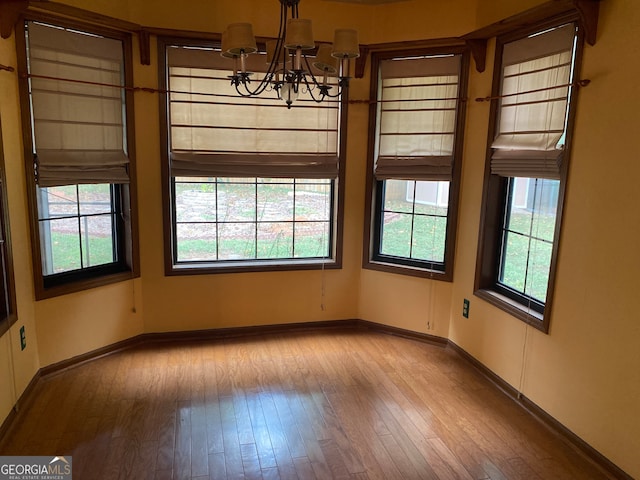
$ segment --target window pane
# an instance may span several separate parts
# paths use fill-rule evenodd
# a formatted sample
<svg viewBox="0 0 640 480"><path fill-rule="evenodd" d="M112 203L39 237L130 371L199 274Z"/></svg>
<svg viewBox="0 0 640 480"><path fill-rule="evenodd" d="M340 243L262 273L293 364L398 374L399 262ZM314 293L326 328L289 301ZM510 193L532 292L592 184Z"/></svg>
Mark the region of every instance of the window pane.
<svg viewBox="0 0 640 480"><path fill-rule="evenodd" d="M388 211L409 213L413 213L413 204L414 192L416 181L396 180L386 180L384 183L384 191L383 210Z"/></svg>
<svg viewBox="0 0 640 480"><path fill-rule="evenodd" d="M256 239L255 224L251 223L221 223L219 226L219 260L244 260L256 258Z"/></svg>
<svg viewBox="0 0 640 480"><path fill-rule="evenodd" d="M428 262L443 262L446 236L449 188L449 182L441 181L420 181L386 180L384 188L384 206L380 248L380 254Z"/></svg>
<svg viewBox="0 0 640 480"><path fill-rule="evenodd" d="M111 184L93 184L91 185L78 185L78 191L80 206L80 214L84 215L106 213L111 213L112 209L111 194Z"/></svg>
<svg viewBox="0 0 640 480"><path fill-rule="evenodd" d="M43 188L38 188L38 215L41 220L58 217L67 216L73 216L78 214L78 206L77 189L75 185Z"/></svg>
<svg viewBox="0 0 640 480"><path fill-rule="evenodd" d="M284 184L264 183L257 186L257 217L258 221L291 221L293 217L293 184Z"/></svg>
<svg viewBox="0 0 640 480"><path fill-rule="evenodd" d="M72 219L64 219L45 221L40 222L41 245L43 246L42 256L43 270L45 274L50 274L63 272L82 268L80 249L80 235L77 217Z"/></svg>
<svg viewBox="0 0 640 480"><path fill-rule="evenodd" d="M500 281L506 285L518 291L523 292L525 283L529 242L528 237L515 233L507 232L505 240L505 246L503 252L503 260Z"/></svg>
<svg viewBox="0 0 640 480"><path fill-rule="evenodd" d="M177 261L215 261L217 258L216 245L216 223L190 223L188 224L176 224L177 248Z"/></svg>
<svg viewBox="0 0 640 480"><path fill-rule="evenodd" d="M296 222L294 229L295 238L294 245L294 257L299 258L309 258L320 257L325 258L329 256L329 222Z"/></svg>
<svg viewBox="0 0 640 480"><path fill-rule="evenodd" d="M533 240L531 246L525 292L524 293L544 303L546 298L552 253L552 243L543 241Z"/></svg>
<svg viewBox="0 0 640 480"><path fill-rule="evenodd" d="M510 188L512 189L511 196L511 200L508 206L507 227L510 231L521 233L525 235L529 235L531 231L531 224L534 211L530 208L532 204L532 198L535 191L535 179L523 178L512 178Z"/></svg>
<svg viewBox="0 0 640 480"><path fill-rule="evenodd" d="M82 249L83 267L87 267L111 263L115 262L112 229L112 216L108 213L107 215L89 216L81 217L81 229Z"/></svg>
<svg viewBox="0 0 640 480"><path fill-rule="evenodd" d="M403 257L410 257L410 251L412 235L412 215L408 214L389 212L384 212L383 224L382 228L381 237L380 254Z"/></svg>
<svg viewBox="0 0 640 480"><path fill-rule="evenodd" d="M535 203L532 221L532 236L552 242L554 237L559 190L559 180L554 180L538 179L536 184L535 193Z"/></svg>
<svg viewBox="0 0 640 480"><path fill-rule="evenodd" d="M327 257L330 250L330 241L332 180L306 180L270 178L217 178L211 182L175 181L176 213L177 261L199 261L281 259ZM217 227L217 253L215 241L205 246L200 237L205 224L210 222ZM215 226L206 236L215 237ZM217 188L217 203L215 193ZM216 204L219 209L216 214Z"/></svg>
<svg viewBox="0 0 640 480"><path fill-rule="evenodd" d="M257 227L257 258L262 259L287 258L293 258L293 235L294 227L292 222L266 222L264 223L259 223Z"/></svg>
<svg viewBox="0 0 640 480"><path fill-rule="evenodd" d="M296 180L295 203L295 217L296 221L307 220L313 220L328 221L330 217L331 203L331 185L326 183L322 184L314 183L301 183Z"/></svg>
<svg viewBox="0 0 640 480"><path fill-rule="evenodd" d="M544 303L546 296L552 253L552 243L554 237L559 186L559 181L529 178L510 178L509 185L510 194L507 199L507 210L503 235L504 240L500 276L500 282L514 290Z"/></svg>
<svg viewBox="0 0 640 480"><path fill-rule="evenodd" d="M256 209L256 188L255 183L245 183L227 182L218 180L218 213L219 221L227 222L246 221L255 221Z"/></svg>
<svg viewBox="0 0 640 480"><path fill-rule="evenodd" d="M448 211L449 182L441 181L416 181L415 198L415 213L422 213L426 214L446 216Z"/></svg>
<svg viewBox="0 0 640 480"><path fill-rule="evenodd" d="M445 246L447 221L446 217L439 217L416 215L414 219L414 224L413 241L411 257L417 259L438 262L443 262Z"/></svg>
<svg viewBox="0 0 640 480"><path fill-rule="evenodd" d="M188 183L176 182L175 186L176 206L176 222L189 222L212 221L216 221L216 184L203 182L201 183Z"/></svg>

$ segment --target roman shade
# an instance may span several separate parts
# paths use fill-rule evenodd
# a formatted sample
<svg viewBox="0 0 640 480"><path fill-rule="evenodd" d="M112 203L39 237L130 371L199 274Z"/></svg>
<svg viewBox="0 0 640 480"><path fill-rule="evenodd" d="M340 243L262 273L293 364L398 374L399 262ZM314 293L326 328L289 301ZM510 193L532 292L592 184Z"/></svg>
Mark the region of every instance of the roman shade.
<svg viewBox="0 0 640 480"><path fill-rule="evenodd" d="M120 40L91 35L33 22L28 23L30 89L33 114L33 129L35 150L36 180L41 187L90 183L129 183L128 171L129 159L126 153L123 119L124 113L124 74L123 45Z"/></svg>
<svg viewBox="0 0 640 480"><path fill-rule="evenodd" d="M379 180L393 179L451 181L452 173L455 130L459 91L460 55L433 57L413 57L382 60L380 64L380 83L378 119L377 152L374 169L375 177Z"/></svg>
<svg viewBox="0 0 640 480"><path fill-rule="evenodd" d="M302 85L300 96L291 109L287 109L283 101L278 99L275 91L267 91L260 97L241 97L230 83L229 75L233 67L233 60L221 56L219 51L211 49L180 47L170 47L166 50L169 69L170 148L171 175L175 177L219 177L336 178L338 174L338 153L339 101L313 102ZM247 70L261 76L267 70L266 55L254 54L247 57Z"/></svg>
<svg viewBox="0 0 640 480"><path fill-rule="evenodd" d="M575 25L569 24L528 38L505 44L503 52L503 64L497 134L492 146L491 173L509 177L525 177L559 179L562 160L567 107L570 89L573 48L575 36Z"/></svg>

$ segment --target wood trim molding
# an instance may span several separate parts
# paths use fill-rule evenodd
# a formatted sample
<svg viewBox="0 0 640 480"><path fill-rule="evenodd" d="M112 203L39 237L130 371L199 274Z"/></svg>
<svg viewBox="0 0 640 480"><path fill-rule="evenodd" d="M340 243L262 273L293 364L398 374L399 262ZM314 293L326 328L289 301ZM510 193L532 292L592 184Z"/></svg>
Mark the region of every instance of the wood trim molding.
<svg viewBox="0 0 640 480"><path fill-rule="evenodd" d="M400 337L419 341L421 342L443 347L447 347L448 340L445 338L433 335L400 328L369 321L365 320L356 320L356 328L370 330L377 332Z"/></svg>
<svg viewBox="0 0 640 480"><path fill-rule="evenodd" d="M355 65L355 78L360 79L364 77L367 58L370 52L370 47L367 45L360 45L360 57L356 58Z"/></svg>
<svg viewBox="0 0 640 480"><path fill-rule="evenodd" d="M599 14L599 10L600 0L574 0L575 7L578 12L581 22L585 31L585 38L588 44L592 46L595 45L597 38L597 30Z"/></svg>
<svg viewBox="0 0 640 480"><path fill-rule="evenodd" d="M525 29L555 17L570 16L577 16L586 34L586 40L592 47L596 43L599 8L600 0L549 0L547 2L471 32L460 37L465 41L473 56L476 63L477 72L484 72L486 61L486 43L489 38L496 37L515 30Z"/></svg>
<svg viewBox="0 0 640 480"><path fill-rule="evenodd" d="M137 32L138 34L139 49L140 61L142 65L151 65L150 38L150 32L143 28Z"/></svg>
<svg viewBox="0 0 640 480"><path fill-rule="evenodd" d="M142 344L144 335L138 335L82 354L61 361L41 368L38 373L42 377L46 377L83 364L87 362L125 350L133 348Z"/></svg>
<svg viewBox="0 0 640 480"><path fill-rule="evenodd" d="M465 41L468 48L474 60L476 67L477 72L481 73L485 71L486 67L486 59L487 47L488 39L469 39Z"/></svg>
<svg viewBox="0 0 640 480"><path fill-rule="evenodd" d="M486 43L489 38L543 21L551 17L566 14L577 14L586 33L586 41L591 45L595 44L597 37L598 14L600 0L548 0L547 2L461 36L435 39L360 45L361 56L355 60L355 78L363 78L369 52L378 51L445 46L466 45L473 55L478 72L483 72L486 65ZM0 34L4 39L9 37L20 15L27 9L34 11L47 12L137 34L139 41L141 65L150 65L150 35L177 36L204 39L210 38L218 40L221 34L208 32L183 31L145 26L49 0L1 0L0 5Z"/></svg>
<svg viewBox="0 0 640 480"><path fill-rule="evenodd" d="M34 392L39 382L42 377L41 370L38 370L35 374L14 406L7 417L0 426L0 446L2 441L2 440L12 427L19 411L27 406L35 397Z"/></svg>
<svg viewBox="0 0 640 480"><path fill-rule="evenodd" d="M28 0L2 0L0 3L0 37L7 40L11 35L16 24L19 18L28 7Z"/></svg>
<svg viewBox="0 0 640 480"><path fill-rule="evenodd" d="M358 319L347 319L343 320L336 320L255 326L185 331L147 333L141 334L41 368L38 374L45 377L82 364L114 353L148 344L169 343L187 343L206 340L215 340L273 334L295 333L329 329L365 329L416 340L442 346L447 346L447 340L441 337Z"/></svg>
<svg viewBox="0 0 640 480"><path fill-rule="evenodd" d="M448 346L475 368L496 387L508 396L528 413L541 422L567 444L580 452L597 466L600 470L618 480L633 480L633 478L557 420L528 398L492 371L486 366L454 342L448 339Z"/></svg>
<svg viewBox="0 0 640 480"><path fill-rule="evenodd" d="M44 13L53 14L67 18L71 20L78 20L83 22L110 28L111 29L134 33L142 29L141 25L131 22L69 5L48 0L19 0L28 3L29 10Z"/></svg>
<svg viewBox="0 0 640 480"><path fill-rule="evenodd" d="M473 367L497 388L550 429L569 445L583 454L605 473L619 480L632 480L634 479L509 384L457 344L445 338L360 319L338 320L284 324L173 332L163 332L142 334L42 368L36 373L16 404L0 427L0 444L8 431L13 427L19 409L24 408L34 398L34 394L40 380L48 376L99 358L128 349L161 343L188 343L206 340L216 340L259 335L310 332L326 329L357 330L368 330L418 341L446 348L450 348Z"/></svg>

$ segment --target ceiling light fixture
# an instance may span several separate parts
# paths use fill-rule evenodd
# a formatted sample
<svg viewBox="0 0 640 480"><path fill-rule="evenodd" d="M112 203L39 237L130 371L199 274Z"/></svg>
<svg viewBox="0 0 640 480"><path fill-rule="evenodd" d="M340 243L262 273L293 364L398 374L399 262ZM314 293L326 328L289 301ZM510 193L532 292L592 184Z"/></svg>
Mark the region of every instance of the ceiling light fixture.
<svg viewBox="0 0 640 480"><path fill-rule="evenodd" d="M274 91L280 99L284 100L289 108L301 92L306 93L316 102L321 102L327 98L338 98L349 82L350 60L360 56L356 29L336 29L333 45L321 44L316 51L312 33L311 20L299 18L298 9L299 0L279 0L281 4L279 31L277 39L266 42L266 71L263 78L253 86L251 82L252 72L247 71L247 61L250 54L259 52L250 22L230 24L222 35L221 56L234 59L233 73L229 78L239 95L249 97L258 96L267 91ZM330 92L332 88L329 77L338 75L338 91L334 93ZM312 73L311 64L323 74L319 79Z"/></svg>

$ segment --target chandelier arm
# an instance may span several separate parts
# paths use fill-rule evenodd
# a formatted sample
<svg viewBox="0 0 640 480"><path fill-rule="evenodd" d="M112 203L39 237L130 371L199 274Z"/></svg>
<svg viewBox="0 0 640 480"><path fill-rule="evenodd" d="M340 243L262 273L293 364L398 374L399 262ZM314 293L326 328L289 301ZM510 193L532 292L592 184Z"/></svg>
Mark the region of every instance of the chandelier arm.
<svg viewBox="0 0 640 480"><path fill-rule="evenodd" d="M338 91L334 94L327 93L329 92L327 91L324 95L325 97L332 98L338 98L342 95L343 91L342 87L339 87Z"/></svg>
<svg viewBox="0 0 640 480"><path fill-rule="evenodd" d="M284 37L285 39L286 29L288 6L285 3L281 3L280 23L279 27L278 38L278 43L279 45Z"/></svg>
<svg viewBox="0 0 640 480"><path fill-rule="evenodd" d="M264 77L257 85L255 89L248 88L250 81L248 77L244 80L238 81L233 83L237 92L240 96L245 97L257 96L263 93L270 84L271 75L267 72ZM240 88L240 84L244 88L244 92Z"/></svg>
<svg viewBox="0 0 640 480"><path fill-rule="evenodd" d="M308 57L305 54L304 58L305 64L307 68L307 71L311 77L312 81L313 81L314 87L319 88L320 84L317 80L313 72L309 63ZM305 83L309 83L306 80L306 74L305 77Z"/></svg>
<svg viewBox="0 0 640 480"><path fill-rule="evenodd" d="M314 102L319 103L321 103L324 99L327 93L323 90L325 89L320 89L320 96L316 98L314 94L315 87L316 87L318 86L313 75L312 77L314 80L315 86L310 85L306 75L303 75L302 79L303 79L305 86L306 84L307 91Z"/></svg>
<svg viewBox="0 0 640 480"><path fill-rule="evenodd" d="M314 86L310 87L305 75L305 82L310 93L315 102L320 102L314 98L313 91L314 88L316 88L321 92L320 101L326 97L333 98L338 98L342 93L343 88L341 82L339 82L336 94L330 94L329 92L333 87L329 86L329 87L320 84L315 76L311 71L311 70L307 56L305 60L307 68L310 73Z"/></svg>

